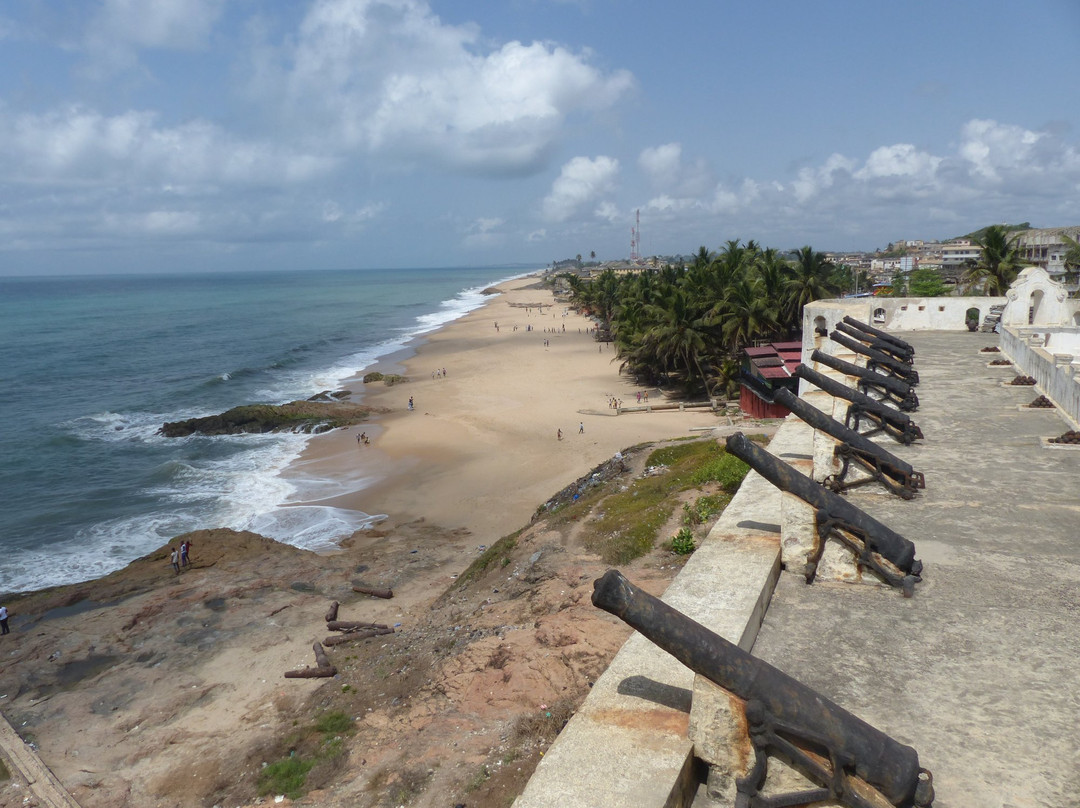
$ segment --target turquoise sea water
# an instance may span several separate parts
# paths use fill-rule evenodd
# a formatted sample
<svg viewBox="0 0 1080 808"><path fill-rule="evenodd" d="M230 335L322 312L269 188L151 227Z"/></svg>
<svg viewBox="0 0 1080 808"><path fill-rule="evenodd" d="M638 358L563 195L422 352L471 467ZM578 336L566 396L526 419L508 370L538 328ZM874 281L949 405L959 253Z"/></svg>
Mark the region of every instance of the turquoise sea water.
<svg viewBox="0 0 1080 808"><path fill-rule="evenodd" d="M365 514L324 509L279 509L297 491L278 474L298 454L309 438L295 435L164 438L155 433L164 421L215 413L246 402L283 402L334 389L379 358L404 347L411 340L483 304L482 288L524 271L504 268L421 269L0 279L0 594L90 579L120 567L186 530L221 526L255 530L304 547L325 546L363 523Z"/></svg>

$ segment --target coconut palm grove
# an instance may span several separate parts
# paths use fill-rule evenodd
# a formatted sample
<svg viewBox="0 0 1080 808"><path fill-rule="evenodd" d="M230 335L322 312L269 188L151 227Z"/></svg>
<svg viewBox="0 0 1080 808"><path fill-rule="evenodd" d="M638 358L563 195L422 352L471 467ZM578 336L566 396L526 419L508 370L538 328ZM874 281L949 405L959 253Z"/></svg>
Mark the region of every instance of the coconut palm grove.
<svg viewBox="0 0 1080 808"><path fill-rule="evenodd" d="M786 254L750 241L729 240L717 253L701 246L692 262L621 273L609 268L589 280L570 272L561 274L573 303L598 319L598 338L613 342L620 368L642 383L680 389L686 395L729 397L737 390L741 351L752 343L801 339L801 311L806 302L838 296L854 287L854 273L848 266L832 264L824 254L808 246ZM962 291L966 294L1002 295L1015 278L1021 266L1012 237L1004 228L993 224L976 239L983 257L966 271ZM919 296L949 294L938 278L933 292L912 284L911 293ZM898 286L892 294L904 294L907 290Z"/></svg>

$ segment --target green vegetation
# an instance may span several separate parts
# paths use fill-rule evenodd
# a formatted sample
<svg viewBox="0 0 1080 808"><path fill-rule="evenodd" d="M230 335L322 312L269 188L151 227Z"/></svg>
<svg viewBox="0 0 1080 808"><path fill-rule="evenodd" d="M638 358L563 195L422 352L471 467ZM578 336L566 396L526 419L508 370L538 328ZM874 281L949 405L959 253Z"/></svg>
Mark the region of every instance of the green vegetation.
<svg viewBox="0 0 1080 808"><path fill-rule="evenodd" d="M736 360L744 347L759 339L784 339L800 331L802 306L814 300L835 295L842 288L833 265L807 245L788 258L775 250L733 240L715 254L702 246L690 265L672 265L621 276L608 269L590 282L570 273L564 276L575 304L601 320L600 333L610 335L623 368L643 383L681 387L687 394L725 392L738 367Z"/></svg>
<svg viewBox="0 0 1080 808"><path fill-rule="evenodd" d="M738 458L725 452L720 456L711 459L692 474L691 480L694 485L701 486L713 481L719 483L723 489L729 493L735 493L749 469L748 465Z"/></svg>
<svg viewBox="0 0 1080 808"><path fill-rule="evenodd" d="M736 490L747 469L746 465L726 452L715 440L699 440L671 445L654 450L646 462L646 467L665 470L635 480L624 490L606 497L599 506L600 516L586 525L583 537L584 546L599 554L608 564L624 564L647 553L655 546L659 532L671 517L679 494L712 483L719 483L728 493Z"/></svg>
<svg viewBox="0 0 1080 808"><path fill-rule="evenodd" d="M945 296L950 294L950 289L945 284L940 274L935 270L928 268L921 268L912 271L908 279L908 291L911 296L918 297L930 297Z"/></svg>
<svg viewBox="0 0 1080 808"><path fill-rule="evenodd" d="M10 779L11 775L9 770L3 760L0 760L0 782L5 781Z"/></svg>
<svg viewBox="0 0 1080 808"><path fill-rule="evenodd" d="M690 555L696 548L692 531L687 527L683 527L678 532L671 540L671 548L672 552L678 555Z"/></svg>
<svg viewBox="0 0 1080 808"><path fill-rule="evenodd" d="M691 528L703 524L717 514L721 513L730 501L731 495L725 492L720 494L703 496L698 498L692 503L684 503L683 508L684 513L683 524Z"/></svg>
<svg viewBox="0 0 1080 808"><path fill-rule="evenodd" d="M961 281L967 292L993 296L1003 296L1018 274L1021 262L1017 245L1018 234L1010 235L1010 229L1003 225L992 225L982 230L982 237L972 237L973 242L980 247L982 253L978 261L964 271Z"/></svg>
<svg viewBox="0 0 1080 808"><path fill-rule="evenodd" d="M525 529L524 527L501 538L483 552L459 577L455 583L455 587L460 587L469 582L478 579L498 558L501 566L507 566L511 561L510 554L517 544L517 539Z"/></svg>
<svg viewBox="0 0 1080 808"><path fill-rule="evenodd" d="M303 795L309 786L309 776L315 767L328 768L342 761L345 751L342 736L354 733L355 727L352 718L342 712L332 711L320 715L311 725L294 731L284 741L289 750L288 756L273 762L264 767L258 776L258 795L263 796L270 794L283 795L294 800Z"/></svg>

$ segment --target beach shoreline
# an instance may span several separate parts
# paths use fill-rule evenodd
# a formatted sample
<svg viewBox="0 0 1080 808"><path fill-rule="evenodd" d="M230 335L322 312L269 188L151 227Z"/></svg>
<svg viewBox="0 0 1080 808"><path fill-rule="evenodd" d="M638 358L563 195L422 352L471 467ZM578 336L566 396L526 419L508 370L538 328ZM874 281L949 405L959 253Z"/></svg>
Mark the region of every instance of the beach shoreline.
<svg viewBox="0 0 1080 808"><path fill-rule="evenodd" d="M482 306L418 338L416 343L364 370L405 375L406 381L388 387L382 382L363 383L361 374L345 384L357 400L389 411L362 425L314 437L282 476L287 480L321 481L324 490L341 492L329 496L292 501L290 505L322 505L379 516L382 530L421 518L450 529L466 529L485 545L528 522L535 510L557 491L629 445L687 434L718 425L716 414L707 411L618 413L608 405L612 397L629 406L646 390L618 372L613 345L595 341L592 321L560 302L537 274L497 283L498 293ZM661 402L660 390L648 389L652 404ZM357 441L361 432L369 438L368 446Z"/></svg>

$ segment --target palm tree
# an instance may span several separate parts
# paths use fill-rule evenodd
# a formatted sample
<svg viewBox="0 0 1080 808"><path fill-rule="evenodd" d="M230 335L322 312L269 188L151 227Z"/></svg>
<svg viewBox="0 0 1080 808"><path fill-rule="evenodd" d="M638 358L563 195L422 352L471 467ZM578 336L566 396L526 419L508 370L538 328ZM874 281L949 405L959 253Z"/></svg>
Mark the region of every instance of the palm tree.
<svg viewBox="0 0 1080 808"><path fill-rule="evenodd" d="M981 256L975 263L964 271L961 281L969 292L978 289L986 296L1003 296L1018 274L1021 261L1017 246L1018 233L1010 237L1004 225L993 225L988 227L981 238L974 238L973 242L981 249Z"/></svg>
<svg viewBox="0 0 1080 808"><path fill-rule="evenodd" d="M745 273L729 285L725 299L725 316L722 323L722 334L729 349L733 354L737 353L754 339L773 332L778 325L769 301L764 292L764 284L760 278L749 273Z"/></svg>
<svg viewBox="0 0 1080 808"><path fill-rule="evenodd" d="M808 244L799 250L786 285L787 295L785 313L788 322L800 323L803 307L808 303L835 295L839 292L831 278L833 266L822 252L815 252Z"/></svg>
<svg viewBox="0 0 1080 808"><path fill-rule="evenodd" d="M687 291L680 287L673 287L668 298L649 307L649 313L654 319L654 324L647 330L642 341L643 352L659 361L664 372L674 371L685 377L688 387L695 386L695 376L708 394L708 380L698 357L715 353L711 331L702 311L696 307Z"/></svg>
<svg viewBox="0 0 1080 808"><path fill-rule="evenodd" d="M1063 234L1062 239L1066 246L1066 251L1063 258L1066 271L1066 281L1075 282L1080 274L1080 242Z"/></svg>

